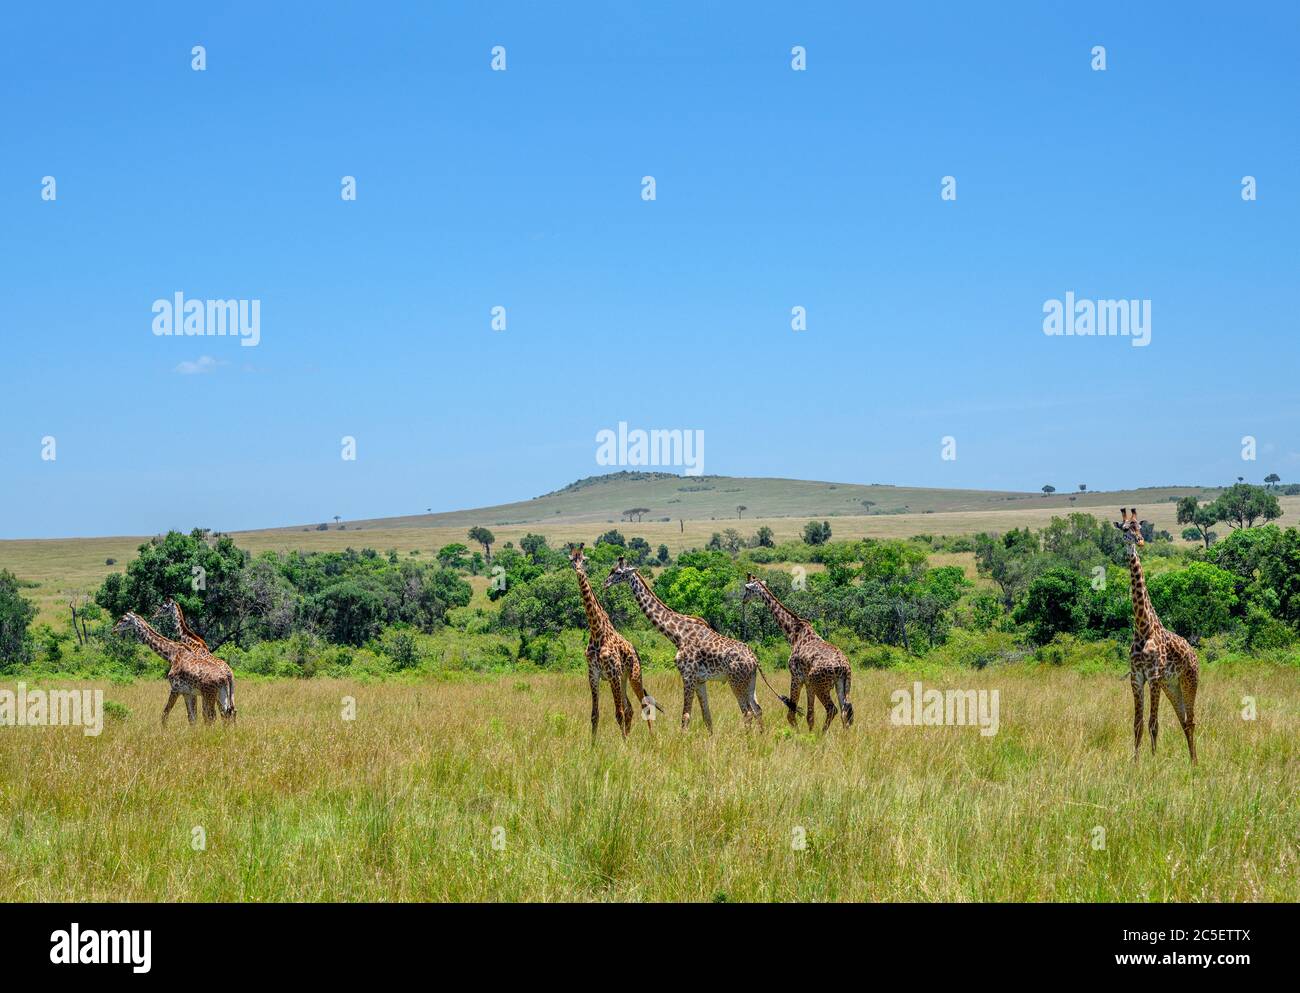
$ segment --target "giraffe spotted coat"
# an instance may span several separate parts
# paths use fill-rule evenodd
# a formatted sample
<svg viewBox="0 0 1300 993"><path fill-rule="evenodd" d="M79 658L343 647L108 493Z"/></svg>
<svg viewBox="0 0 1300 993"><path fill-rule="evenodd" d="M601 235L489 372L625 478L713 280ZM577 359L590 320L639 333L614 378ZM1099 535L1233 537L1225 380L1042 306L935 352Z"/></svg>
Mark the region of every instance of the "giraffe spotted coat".
<svg viewBox="0 0 1300 993"><path fill-rule="evenodd" d="M614 704L616 720L625 738L631 729L633 716L627 692L629 681L647 720L647 728L653 728L653 710L663 710L645 690L642 681L640 660L635 648L615 629L606 612L597 599L587 576L584 544L569 547L571 564L577 575L590 635L586 651L589 684L592 698L591 725L594 740L599 720L599 686L602 679L609 682Z"/></svg>
<svg viewBox="0 0 1300 993"><path fill-rule="evenodd" d="M184 696L189 723L196 723L197 697L203 699L205 723L213 721L219 708L225 720L233 721L236 717L233 699L233 674L227 664L204 650L200 651L183 642L166 638L134 612L127 612L113 629L118 633L134 633L152 650L169 663L167 678L170 688L170 695L162 714L162 725L166 725L167 718L178 697Z"/></svg>
<svg viewBox="0 0 1300 993"><path fill-rule="evenodd" d="M1148 727L1153 756L1156 750L1160 695L1162 691L1169 698L1185 734L1191 763L1197 762L1194 734L1195 724L1195 703L1199 682L1199 664L1195 650L1184 638L1166 629L1160 621L1151 603L1137 549L1144 544L1135 508L1121 509L1122 521L1114 524L1122 532L1129 564L1134 617L1129 676L1134 702L1134 761L1138 761L1143 727L1143 689L1149 685L1150 710Z"/></svg>
<svg viewBox="0 0 1300 993"><path fill-rule="evenodd" d="M756 684L760 672L757 658L747 645L714 632L703 619L674 612L658 598L637 571L620 559L605 581L606 589L620 582L627 583L640 608L655 627L673 642L677 649L675 662L683 682L682 729L689 728L693 699L698 699L702 716L707 729L713 731L706 684L711 681L725 681L736 697L746 728L755 722L762 729L762 711L756 699Z"/></svg>
<svg viewBox="0 0 1300 993"><path fill-rule="evenodd" d="M829 729L837 710L832 698L832 689L838 698L841 716L846 728L852 725L854 713L849 697L851 691L852 669L849 660L840 649L821 638L806 619L800 617L777 598L763 581L749 573L746 578L742 603L756 596L766 603L791 646L788 666L791 677L790 699L796 709L804 685L808 688L807 719L809 731L815 727L814 700L820 700L826 712L823 732ZM796 724L796 710L787 708L787 718L792 727Z"/></svg>

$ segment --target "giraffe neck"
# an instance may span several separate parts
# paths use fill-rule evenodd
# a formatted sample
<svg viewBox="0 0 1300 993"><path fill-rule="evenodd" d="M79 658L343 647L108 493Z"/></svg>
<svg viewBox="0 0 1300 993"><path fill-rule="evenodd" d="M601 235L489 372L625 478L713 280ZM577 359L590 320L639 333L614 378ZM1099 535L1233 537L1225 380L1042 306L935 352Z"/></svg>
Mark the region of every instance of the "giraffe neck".
<svg viewBox="0 0 1300 993"><path fill-rule="evenodd" d="M629 585L640 608L653 625L676 645L680 647L685 629L694 627L699 621L676 612L667 607L654 593L639 573L632 572L629 578Z"/></svg>
<svg viewBox="0 0 1300 993"><path fill-rule="evenodd" d="M808 623L783 604L770 590L765 583L759 582L758 587L761 595L768 605L776 621L783 631L787 639L793 644L809 627Z"/></svg>
<svg viewBox="0 0 1300 993"><path fill-rule="evenodd" d="M583 603L591 635L591 641L598 644L612 628L608 616L598 601L586 575L581 569L576 569Z"/></svg>
<svg viewBox="0 0 1300 993"><path fill-rule="evenodd" d="M140 617L136 616L133 619L133 626L144 642L157 654L172 663L183 650L183 646L164 637Z"/></svg>
<svg viewBox="0 0 1300 993"><path fill-rule="evenodd" d="M1156 627L1157 619L1149 597L1142 567L1135 546L1131 545L1129 549L1129 562L1131 577L1131 597L1133 605L1135 634L1144 641L1150 637Z"/></svg>

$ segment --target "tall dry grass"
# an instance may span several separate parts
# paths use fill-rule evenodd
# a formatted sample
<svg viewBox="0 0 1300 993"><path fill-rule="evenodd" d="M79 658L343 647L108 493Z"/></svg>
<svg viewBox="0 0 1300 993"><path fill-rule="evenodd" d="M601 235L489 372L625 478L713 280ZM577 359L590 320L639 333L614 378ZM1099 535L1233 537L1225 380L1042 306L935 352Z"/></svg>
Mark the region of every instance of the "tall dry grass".
<svg viewBox="0 0 1300 993"><path fill-rule="evenodd" d="M165 732L157 727L165 685L104 686L106 697L131 709L93 739L74 729L0 728L0 877L9 900L957 900L1296 900L1300 893L1297 853L1300 768L1300 691L1294 671L1268 669L1206 672L1200 703L1200 767L1193 770L1167 704L1158 754L1131 762L1131 696L1117 677L1015 667L925 678L926 685L1000 690L1000 731L990 738L971 728L899 728L888 722L890 692L911 686L913 675L877 671L855 673L856 728L819 737L789 732L776 702L766 695L767 733L746 736L730 693L711 694L717 734L677 731L681 684L674 673L654 672L647 683L669 711L650 734L640 720L626 743L616 733L606 691L598 740L590 743L586 681L576 676L508 676L477 681L366 684L332 681L240 683L238 725L189 728L178 708ZM1241 719L1243 696L1256 699L1257 720ZM356 700L356 720L340 719L347 696ZM206 850L193 850L194 828L206 834Z"/></svg>

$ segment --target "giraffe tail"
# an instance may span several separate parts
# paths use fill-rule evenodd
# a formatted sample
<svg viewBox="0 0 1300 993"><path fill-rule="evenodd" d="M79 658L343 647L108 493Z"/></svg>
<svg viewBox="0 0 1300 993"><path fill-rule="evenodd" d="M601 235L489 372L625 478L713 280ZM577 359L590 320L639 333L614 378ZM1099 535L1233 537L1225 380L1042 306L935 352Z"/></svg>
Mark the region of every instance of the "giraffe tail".
<svg viewBox="0 0 1300 993"><path fill-rule="evenodd" d="M758 671L764 682L768 686L769 690L778 697L788 710L797 715L802 716L803 712L789 697L777 691L768 680L760 665Z"/></svg>
<svg viewBox="0 0 1300 993"><path fill-rule="evenodd" d="M843 711L846 725L852 726L854 718L854 712L853 705L849 700L852 678L851 668L844 672L837 680L837 687L840 705Z"/></svg>

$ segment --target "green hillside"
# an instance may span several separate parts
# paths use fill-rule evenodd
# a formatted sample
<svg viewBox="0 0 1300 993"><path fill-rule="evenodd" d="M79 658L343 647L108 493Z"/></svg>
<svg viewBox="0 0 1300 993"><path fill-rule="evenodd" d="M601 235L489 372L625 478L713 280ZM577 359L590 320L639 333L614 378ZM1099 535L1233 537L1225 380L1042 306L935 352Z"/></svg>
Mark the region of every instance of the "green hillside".
<svg viewBox="0 0 1300 993"><path fill-rule="evenodd" d="M1073 509L1122 503L1158 503L1188 494L1211 495L1218 492L1200 487L1162 487L1115 492L1057 493L1045 498L1041 493L927 488L754 477L704 476L690 477L667 473L625 471L581 479L560 489L525 501L451 512L349 521L352 528L508 526L513 524L606 522L624 519L628 510L645 507L641 522L736 519L738 506L744 506L743 518L832 517L1005 510L1023 507Z"/></svg>

